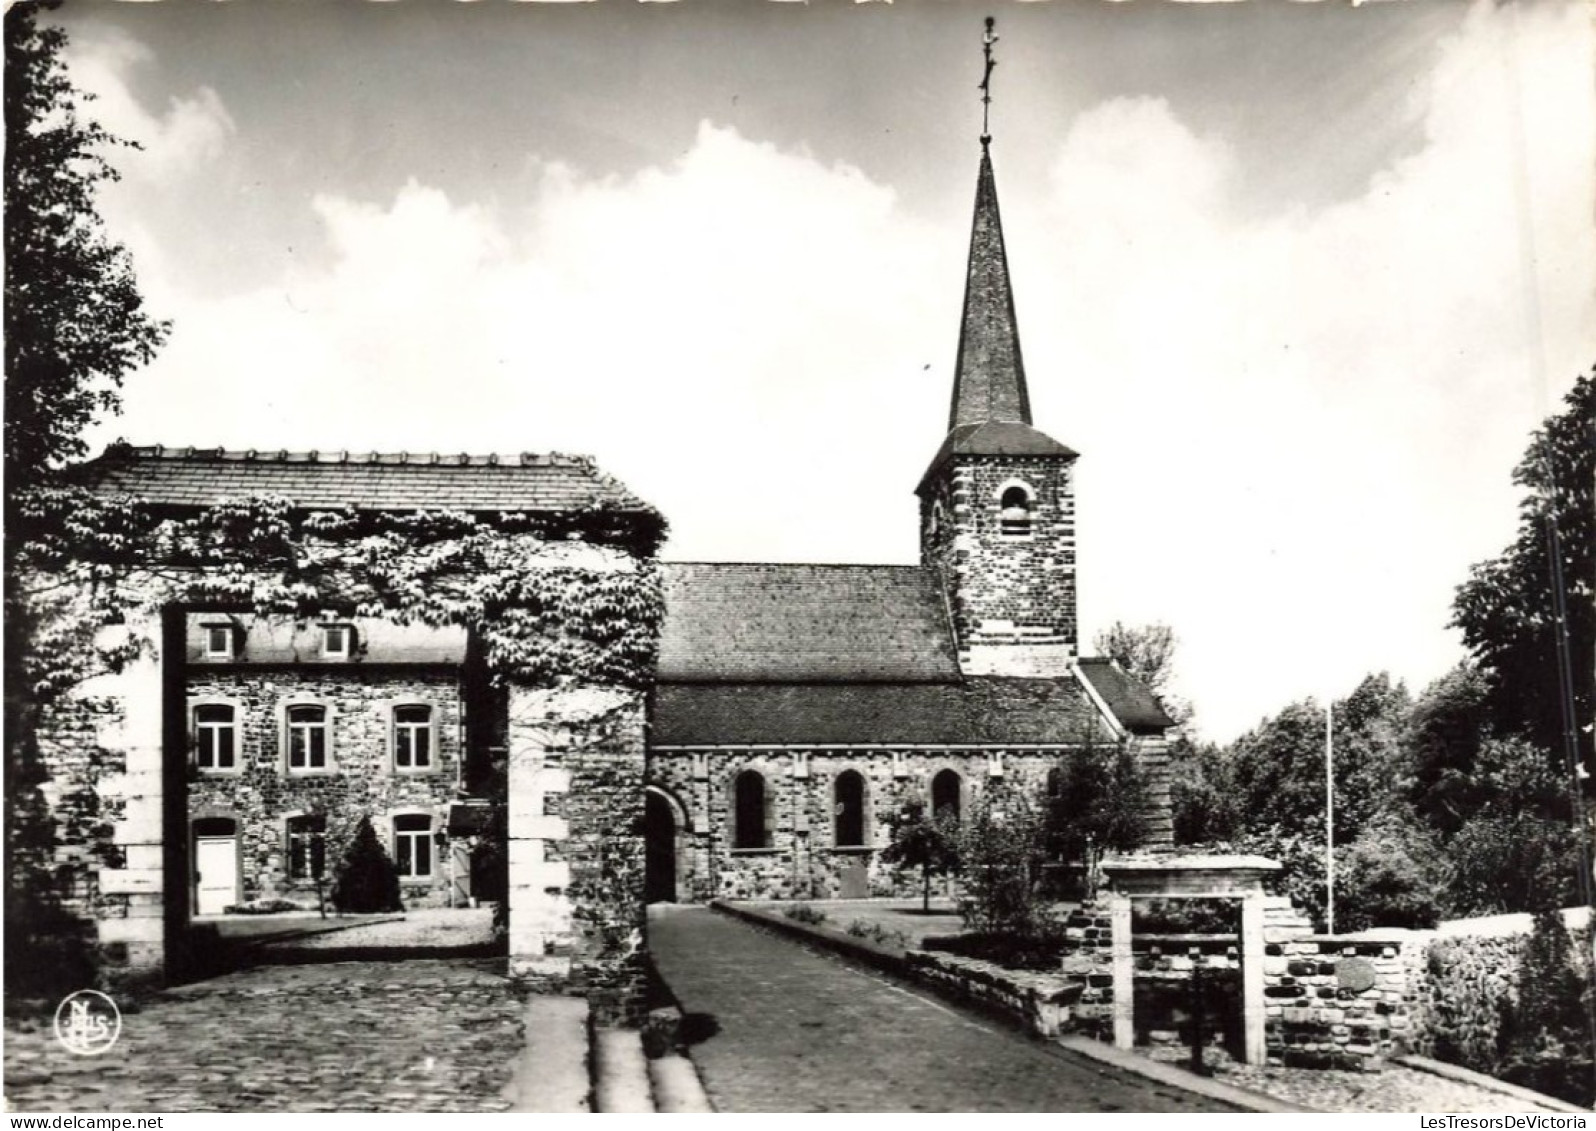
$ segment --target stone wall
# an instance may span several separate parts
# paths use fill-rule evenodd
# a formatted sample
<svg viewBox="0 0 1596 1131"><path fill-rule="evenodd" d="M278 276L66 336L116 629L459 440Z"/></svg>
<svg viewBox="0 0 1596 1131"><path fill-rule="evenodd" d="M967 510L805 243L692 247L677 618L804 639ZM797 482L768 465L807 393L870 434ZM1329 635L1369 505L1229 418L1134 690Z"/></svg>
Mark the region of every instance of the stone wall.
<svg viewBox="0 0 1596 1131"><path fill-rule="evenodd" d="M193 733L190 729L189 819L227 816L238 821L243 899L282 897L313 906L317 897L313 880L290 878L286 842L288 815L321 814L326 820L326 870L330 882L362 817L368 818L391 857L394 853L392 816L398 811L429 814L435 831L446 827L449 803L456 797L461 768L462 724L460 679L456 671L313 666L297 669L191 669L186 686L189 723L195 706L206 702L234 704L239 735L236 772L193 770ZM290 771L284 750L283 709L289 703L322 703L329 709L329 771ZM427 704L434 711L432 766L426 771L396 768L392 748L392 711L396 704ZM435 851L431 877L401 883L406 907L447 906L449 886L447 847Z"/></svg>
<svg viewBox="0 0 1596 1131"><path fill-rule="evenodd" d="M1267 944L1265 961L1266 1033L1269 1063L1293 1067L1375 1070L1390 1056L1411 1051L1412 1011L1415 998L1403 950L1411 944L1399 933L1364 932L1354 936L1311 935Z"/></svg>
<svg viewBox="0 0 1596 1131"><path fill-rule="evenodd" d="M928 750L721 750L650 752L649 782L663 789L687 809L691 823L692 866L689 891L677 893L682 901L841 898L846 890L869 896L911 895L920 891L917 875L898 876L880 857L890 842L889 820L913 797L930 805L931 780L943 770L952 769L962 778L961 811L968 813L977 799L997 781L1040 794L1058 757L1058 752L1006 752L996 757L982 751ZM733 848L734 779L747 769L762 775L766 789L769 835L767 847ZM835 783L838 775L851 769L865 778L865 844L858 846L836 844Z"/></svg>
<svg viewBox="0 0 1596 1131"><path fill-rule="evenodd" d="M168 936L166 907L165 786L163 775L163 706L165 699L158 650L134 660L119 672L92 676L42 712L37 731L41 759L50 776L41 789L56 825L51 868L57 896L70 914L80 917L92 934L100 982L109 988L156 982L164 975ZM147 631L158 640L159 626L138 625L113 631L119 634Z"/></svg>
<svg viewBox="0 0 1596 1131"><path fill-rule="evenodd" d="M600 1024L640 1023L645 1010L643 869L644 775L644 702L640 692L614 688L578 687L550 689L513 686L508 700L510 970L540 991L584 994Z"/></svg>
<svg viewBox="0 0 1596 1131"><path fill-rule="evenodd" d="M1077 651L1076 539L1072 464L1058 457L956 457L930 482L921 498L922 564L936 567L944 580L964 669L975 674L1056 676L1065 674ZM1030 533L1020 536L1003 532L1000 497L1013 484L1023 484L1030 494Z"/></svg>

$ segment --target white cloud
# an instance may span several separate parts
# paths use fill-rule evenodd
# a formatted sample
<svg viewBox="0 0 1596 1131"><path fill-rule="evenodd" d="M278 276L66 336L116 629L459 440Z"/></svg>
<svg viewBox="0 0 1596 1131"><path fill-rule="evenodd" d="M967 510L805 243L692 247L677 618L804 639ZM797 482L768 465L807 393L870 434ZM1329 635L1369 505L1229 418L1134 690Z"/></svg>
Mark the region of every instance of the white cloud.
<svg viewBox="0 0 1596 1131"><path fill-rule="evenodd" d="M1596 242L1589 219L1593 162L1589 33L1577 9L1497 12L1477 6L1458 37L1443 47L1429 96L1427 145L1373 179L1361 198L1313 214L1244 221L1225 209L1226 188L1243 174L1222 142L1193 136L1165 103L1150 99L1105 104L1079 119L1056 163L1056 220L1046 257L1074 272L1059 282L1056 307L1029 330L1029 357L1066 375L1052 405L1082 429L1083 591L1090 620L1168 618L1183 635L1185 686L1216 733L1230 734L1295 696L1347 692L1364 671L1385 667L1422 682L1459 655L1445 632L1451 594L1470 562L1498 551L1511 537L1516 494L1507 477L1528 434L1596 354Z"/></svg>
<svg viewBox="0 0 1596 1131"><path fill-rule="evenodd" d="M203 85L187 96L173 96L159 113L146 108L133 92L132 82L138 70L154 61L150 49L125 32L105 25L90 25L75 33L68 48L68 62L75 85L94 96L86 111L114 136L139 143L143 150L118 155L116 165L128 179L161 183L191 172L221 154L237 126L215 90Z"/></svg>
<svg viewBox="0 0 1596 1131"><path fill-rule="evenodd" d="M1457 655L1443 630L1453 584L1510 537L1516 499L1507 475L1531 429L1593 355L1592 121L1589 29L1575 8L1475 13L1442 54L1426 99L1427 144L1373 179L1361 197L1317 212L1250 220L1226 208L1241 167L1226 139L1196 135L1159 99L1116 100L1081 115L1060 147L1049 208L1007 229L1038 424L1081 451L1082 600L1087 632L1113 619L1170 621L1184 640L1184 686L1211 732L1227 736L1299 695L1345 692L1369 668L1427 680ZM458 200L414 180L380 203L323 194L312 205L333 255L255 292L224 297L166 289L176 334L153 368L129 383L120 431L136 441L253 447L588 451L659 506L677 527L676 556L912 561L916 510L910 493L945 424L965 237L909 215L891 191L864 176L706 124L677 163L598 181L554 161L542 164L539 195L521 212ZM158 121L179 150L204 153L207 126L185 126L175 108ZM111 74L137 63L111 47Z"/></svg>

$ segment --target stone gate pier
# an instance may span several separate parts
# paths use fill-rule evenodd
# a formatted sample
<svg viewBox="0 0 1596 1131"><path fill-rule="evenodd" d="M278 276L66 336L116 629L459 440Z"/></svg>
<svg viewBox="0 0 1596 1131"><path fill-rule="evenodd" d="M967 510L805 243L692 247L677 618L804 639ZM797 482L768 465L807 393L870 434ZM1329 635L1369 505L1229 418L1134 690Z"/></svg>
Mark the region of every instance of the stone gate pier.
<svg viewBox="0 0 1596 1131"><path fill-rule="evenodd" d="M1110 889L1106 899L1110 917L1113 988L1113 1035L1116 1046L1128 1049L1134 1045L1134 986L1135 964L1132 943L1132 901L1136 899L1173 899L1238 900L1241 905L1240 955L1245 1062L1262 1065L1266 1058L1264 974L1266 894L1264 880L1280 870L1280 863L1260 856L1239 855L1221 856L1162 856L1105 858L1102 865Z"/></svg>

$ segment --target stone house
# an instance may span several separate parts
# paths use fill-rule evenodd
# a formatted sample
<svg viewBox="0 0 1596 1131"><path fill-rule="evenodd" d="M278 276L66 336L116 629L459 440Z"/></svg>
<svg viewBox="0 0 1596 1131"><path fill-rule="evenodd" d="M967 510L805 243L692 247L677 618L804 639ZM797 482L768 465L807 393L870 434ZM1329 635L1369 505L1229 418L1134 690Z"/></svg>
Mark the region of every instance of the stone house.
<svg viewBox="0 0 1596 1131"><path fill-rule="evenodd" d="M165 609L171 640L156 661L158 694L148 782L130 801L160 801L165 820L113 834L137 858L141 840L155 848L169 889L180 875L185 891L166 891L167 913L181 920L214 915L245 901L276 898L315 907L362 819L369 820L398 869L406 907L464 906L475 896L499 895L504 880L478 874L490 795L502 796L508 734L506 689L489 680L475 639L463 627L400 623L383 616L264 617L236 604L184 602ZM605 543L648 540L660 521L655 511L584 457L525 455L515 457L256 452L115 446L75 471L76 482L103 496L135 498L156 514L179 517L241 497L285 498L296 516L330 512L391 517L445 510L469 514L490 528L527 519L566 523L556 563L626 567L630 556ZM102 915L130 893L121 869L104 869L83 888L83 904ZM585 538L582 527L589 515L602 515L603 532ZM127 693L108 700L125 716L137 713ZM176 869L169 851L173 822L182 829ZM100 794L112 798L121 783L112 782ZM71 744L55 743L57 760ZM63 859L79 846L61 844Z"/></svg>
<svg viewBox="0 0 1596 1131"><path fill-rule="evenodd" d="M911 799L958 814L999 782L1041 792L1062 755L1090 747L1129 745L1148 783L1154 843L1170 842L1166 736L1173 723L1148 690L1108 660L1082 657L1078 652L1074 451L1033 427L990 153L983 140L948 433L919 481L920 565L667 564L666 615L649 721L649 898L654 899L857 897L890 893L895 881L881 861L891 818Z"/></svg>

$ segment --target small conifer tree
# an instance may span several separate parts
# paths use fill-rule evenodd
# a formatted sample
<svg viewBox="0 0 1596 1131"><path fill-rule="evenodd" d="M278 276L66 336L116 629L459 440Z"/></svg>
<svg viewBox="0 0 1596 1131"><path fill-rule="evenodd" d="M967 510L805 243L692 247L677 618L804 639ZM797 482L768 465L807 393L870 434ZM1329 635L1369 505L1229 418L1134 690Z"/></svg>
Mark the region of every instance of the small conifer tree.
<svg viewBox="0 0 1596 1131"><path fill-rule="evenodd" d="M341 913L376 913L402 910L398 873L391 859L379 840L369 818L362 817L336 876L331 897L334 905Z"/></svg>

